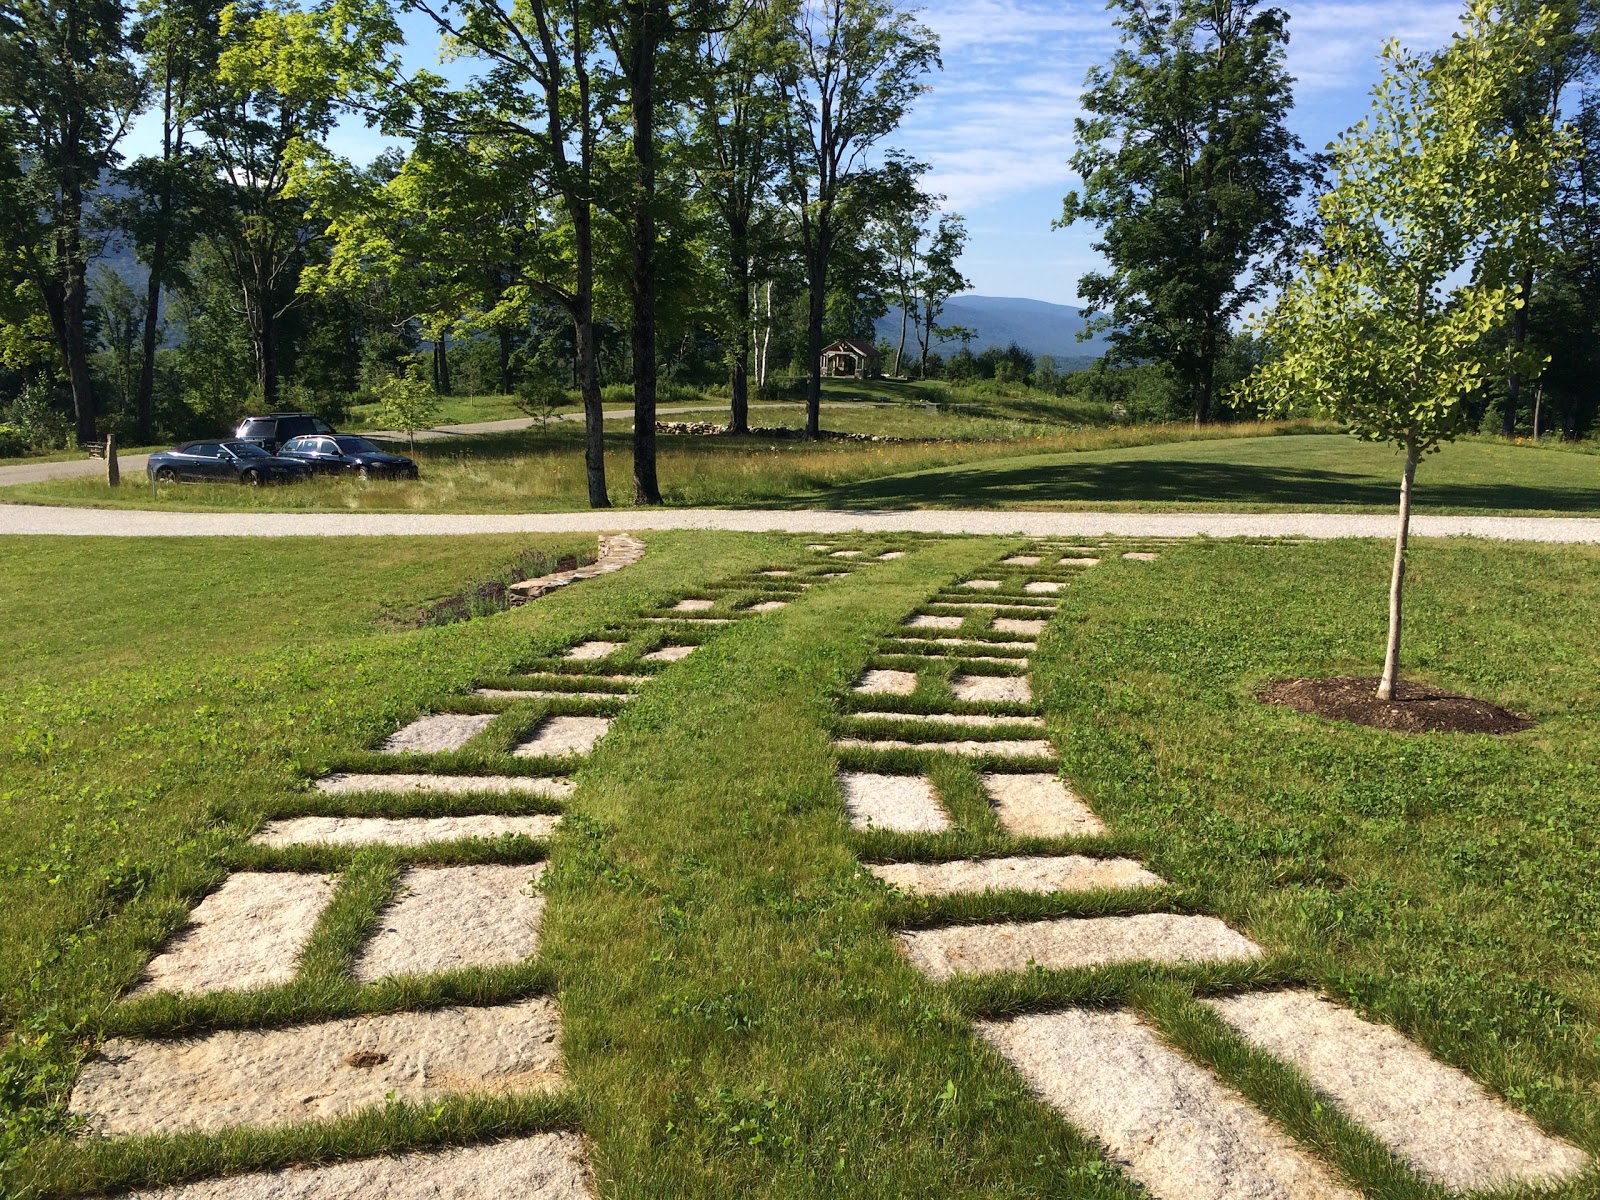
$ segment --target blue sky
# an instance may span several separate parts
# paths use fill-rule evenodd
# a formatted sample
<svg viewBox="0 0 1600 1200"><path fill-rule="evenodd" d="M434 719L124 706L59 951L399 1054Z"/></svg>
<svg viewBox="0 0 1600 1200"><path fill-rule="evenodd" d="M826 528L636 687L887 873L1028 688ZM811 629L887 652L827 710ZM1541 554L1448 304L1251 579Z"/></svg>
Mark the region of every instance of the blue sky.
<svg viewBox="0 0 1600 1200"><path fill-rule="evenodd" d="M966 216L970 240L961 266L978 294L1077 303L1077 278L1096 265L1091 226L1052 231L1064 193L1077 184L1067 162L1073 151L1073 124L1085 75L1116 48L1117 32L1102 0L911 0L922 20L940 36L944 66L891 143L930 164L929 187L948 196L946 208ZM1296 81L1293 126L1309 148L1318 150L1365 112L1382 44L1393 36L1417 51L1443 46L1457 23L1464 0L1279 0L1290 16L1289 68ZM361 162L371 161L383 142L357 121L348 121L332 138L332 150ZM426 22L414 17L405 23L415 38L406 55L414 64L438 68L435 38ZM155 148L148 116L129 140L130 157Z"/></svg>
<svg viewBox="0 0 1600 1200"><path fill-rule="evenodd" d="M940 36L945 67L901 131L898 144L932 166L930 187L949 196L947 207L966 216L970 241L961 266L977 293L1076 304L1078 276L1096 264L1091 226L1052 232L1050 222L1060 215L1062 196L1078 182L1066 162L1073 152L1073 127L1085 74L1114 50L1118 36L1103 0L924 0L921 19ZM1364 113L1378 72L1377 55L1389 37L1420 51L1446 43L1464 6L1457 0L1395 0L1391 3L1289 0L1280 4L1290 15L1289 69L1296 79L1293 127L1309 148L1319 149Z"/></svg>

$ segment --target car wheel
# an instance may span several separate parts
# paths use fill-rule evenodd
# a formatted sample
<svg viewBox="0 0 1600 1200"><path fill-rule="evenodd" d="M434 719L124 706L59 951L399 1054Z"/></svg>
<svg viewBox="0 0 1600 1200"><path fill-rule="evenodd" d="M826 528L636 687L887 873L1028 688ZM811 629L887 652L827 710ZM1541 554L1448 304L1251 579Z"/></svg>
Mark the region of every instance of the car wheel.
<svg viewBox="0 0 1600 1200"><path fill-rule="evenodd" d="M254 470L247 470L241 474L241 481L244 485L253 487L260 486L262 482L260 474Z"/></svg>
<svg viewBox="0 0 1600 1200"><path fill-rule="evenodd" d="M176 481L177 477L175 471L169 467L161 467L156 470L154 477L157 482L162 483L171 483Z"/></svg>

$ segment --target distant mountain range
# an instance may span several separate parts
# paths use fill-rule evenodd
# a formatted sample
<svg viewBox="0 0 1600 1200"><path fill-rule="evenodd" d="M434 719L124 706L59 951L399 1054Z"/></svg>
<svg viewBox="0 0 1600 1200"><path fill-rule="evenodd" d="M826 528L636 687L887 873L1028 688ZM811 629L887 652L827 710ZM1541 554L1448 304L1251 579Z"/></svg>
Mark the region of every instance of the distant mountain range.
<svg viewBox="0 0 1600 1200"><path fill-rule="evenodd" d="M975 353L990 347L1003 347L1014 342L1037 356L1050 355L1063 368L1097 358L1107 349L1100 337L1081 342L1076 339L1086 322L1079 308L1030 299L963 295L951 299L938 319L941 326L960 326L973 330L976 335L968 347ZM897 305L875 323L877 337L895 347L900 335L900 311ZM960 340L937 342L938 352L945 356L962 348ZM907 334L907 354L914 354L915 334Z"/></svg>

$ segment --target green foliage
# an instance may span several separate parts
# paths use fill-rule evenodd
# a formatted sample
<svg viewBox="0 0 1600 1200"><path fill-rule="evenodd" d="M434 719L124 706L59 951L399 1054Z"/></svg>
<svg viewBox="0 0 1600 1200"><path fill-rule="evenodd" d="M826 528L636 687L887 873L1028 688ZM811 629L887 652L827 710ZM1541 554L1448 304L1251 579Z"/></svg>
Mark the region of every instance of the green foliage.
<svg viewBox="0 0 1600 1200"><path fill-rule="evenodd" d="M404 362L403 369L389 376L373 389L378 405L376 419L382 424L410 435L413 447L415 433L428 428L436 421L440 401L428 376L426 364L421 356L413 356Z"/></svg>
<svg viewBox="0 0 1600 1200"><path fill-rule="evenodd" d="M1392 41L1384 51L1385 73L1374 91L1372 113L1338 140L1333 149L1333 186L1322 198L1323 246L1305 256L1298 274L1260 327L1272 355L1243 391L1271 411L1285 411L1307 400L1347 423L1358 437L1395 443L1423 454L1461 430L1465 399L1493 366L1485 336L1513 303L1512 263L1505 252L1541 210L1557 163L1571 150L1570 138L1544 120L1516 133L1498 124L1506 94L1531 67L1551 23L1548 13L1528 27L1501 20L1487 0L1474 0L1452 45L1434 56L1412 55Z"/></svg>
<svg viewBox="0 0 1600 1200"><path fill-rule="evenodd" d="M1087 273L1078 282L1095 330L1109 330L1114 354L1123 361L1155 361L1169 365L1182 378L1196 421L1212 419L1216 366L1236 317L1262 298L1302 234L1295 208L1312 172L1287 124L1292 84L1284 65L1287 14L1253 0L1115 0L1123 43L1107 65L1091 70L1082 104L1090 115L1076 120L1077 150L1071 162L1084 181L1083 191L1066 196L1060 225L1087 219L1101 228L1096 248L1108 261L1108 270Z"/></svg>

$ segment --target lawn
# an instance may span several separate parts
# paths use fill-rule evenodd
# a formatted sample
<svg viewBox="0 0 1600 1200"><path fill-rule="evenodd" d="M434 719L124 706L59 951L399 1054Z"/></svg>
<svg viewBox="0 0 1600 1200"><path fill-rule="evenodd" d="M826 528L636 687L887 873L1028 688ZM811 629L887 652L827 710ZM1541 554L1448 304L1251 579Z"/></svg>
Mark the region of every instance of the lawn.
<svg viewBox="0 0 1600 1200"><path fill-rule="evenodd" d="M727 627L641 692L584 768L551 852L544 954L537 963L398 993L339 980L336 930L320 942L333 974L232 1006L113 1004L192 899L251 856L243 841L264 814L304 805L300 779L347 760L414 713L584 637L736 573L809 558L793 539L688 532L653 536L642 563L511 613L445 628L398 632L381 620L383 603L414 603L461 587L531 539L6 542L0 603L21 635L0 646L0 837L0 979L9 1044L0 1071L13 1192L72 1196L234 1170L573 1126L590 1136L604 1195L622 1197L1134 1197L1135 1191L970 1034L971 1018L1079 1000L1131 1003L1372 1194L1415 1200L1438 1195L1385 1160L1284 1071L1247 1054L1205 1017L1194 996L1252 981L1304 981L1396 1026L1594 1154L1600 1144L1600 970L1599 651L1590 627L1600 592L1600 550L1419 542L1410 579L1409 671L1533 716L1537 728L1511 737L1385 735L1256 704L1253 692L1278 676L1373 670L1381 656L1386 548L1374 543L1169 545L1155 565L1108 560L1078 578L1034 658L1033 680L1067 775L1111 825L1109 847L1143 856L1181 907L1220 914L1270 951L1256 968L1047 972L936 987L903 965L888 932L957 912L883 892L856 865L875 846L843 823L830 743L848 687L881 636L944 587L1021 543L966 538L899 543L913 553L815 588L783 611ZM81 1047L106 1033L286 1020L550 992L560 996L572 1090L553 1099L482 1098L419 1109L402 1104L329 1128L74 1148L59 1139L58 1101ZM336 861L376 897L398 859L366 852ZM955 840L998 849L992 821L958 806ZM965 919L1039 912L1014 898L968 904ZM942 782L964 796L973 771L958 765ZM1052 896L1049 911L1072 913L1091 901ZM1577 1200L1587 1181L1552 1194Z"/></svg>

